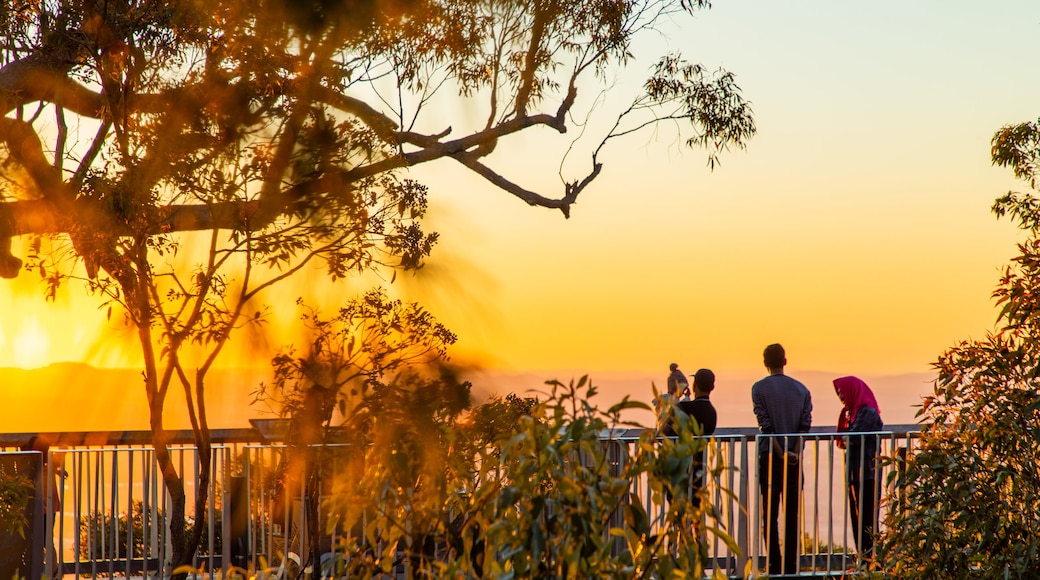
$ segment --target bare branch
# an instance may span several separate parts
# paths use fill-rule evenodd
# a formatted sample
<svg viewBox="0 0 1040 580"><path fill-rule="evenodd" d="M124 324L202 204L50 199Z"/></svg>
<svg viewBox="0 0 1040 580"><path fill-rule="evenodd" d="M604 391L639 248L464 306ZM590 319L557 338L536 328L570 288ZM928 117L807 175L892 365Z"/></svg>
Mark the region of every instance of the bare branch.
<svg viewBox="0 0 1040 580"><path fill-rule="evenodd" d="M539 194L523 188L498 174L486 166L480 163L475 155L458 154L452 156L465 166L501 189L517 197L530 205L561 210L565 217L570 217L570 207L575 201L578 195L600 172L602 164L596 163L592 172L579 184L566 184L565 195L559 199L548 198Z"/></svg>

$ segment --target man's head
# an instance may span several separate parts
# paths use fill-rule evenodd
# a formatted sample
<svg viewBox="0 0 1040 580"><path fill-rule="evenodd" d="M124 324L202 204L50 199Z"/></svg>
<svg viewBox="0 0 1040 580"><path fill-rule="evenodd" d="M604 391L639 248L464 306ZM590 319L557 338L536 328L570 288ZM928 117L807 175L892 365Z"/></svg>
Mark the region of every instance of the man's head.
<svg viewBox="0 0 1040 580"><path fill-rule="evenodd" d="M694 389L697 394L701 394L708 395L715 387L715 375L710 369L699 369L694 375Z"/></svg>
<svg viewBox="0 0 1040 580"><path fill-rule="evenodd" d="M674 371L678 369L678 367L677 363L671 363L669 367L670 371Z"/></svg>
<svg viewBox="0 0 1040 580"><path fill-rule="evenodd" d="M775 343L766 347L763 354L764 364L770 371L782 370L787 363L786 356L784 349L780 344Z"/></svg>

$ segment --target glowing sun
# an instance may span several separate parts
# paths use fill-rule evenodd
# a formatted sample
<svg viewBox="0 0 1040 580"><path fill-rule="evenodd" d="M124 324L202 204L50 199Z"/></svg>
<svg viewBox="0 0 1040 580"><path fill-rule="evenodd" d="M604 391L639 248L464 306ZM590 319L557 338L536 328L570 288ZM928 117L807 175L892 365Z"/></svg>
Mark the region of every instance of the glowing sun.
<svg viewBox="0 0 1040 580"><path fill-rule="evenodd" d="M35 317L26 317L11 341L15 364L22 368L33 368L41 366L47 362L50 340L46 331Z"/></svg>

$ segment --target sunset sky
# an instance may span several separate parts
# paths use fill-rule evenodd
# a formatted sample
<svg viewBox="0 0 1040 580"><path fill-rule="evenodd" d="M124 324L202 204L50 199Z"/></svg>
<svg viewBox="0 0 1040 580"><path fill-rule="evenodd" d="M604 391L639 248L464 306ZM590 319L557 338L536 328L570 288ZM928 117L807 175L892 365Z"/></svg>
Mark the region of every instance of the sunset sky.
<svg viewBox="0 0 1040 580"><path fill-rule="evenodd" d="M675 49L691 60L732 71L755 109L759 133L744 152L729 153L712 173L701 150L683 150L669 133L612 143L601 179L565 220L557 213L529 208L456 170L435 185L458 202L439 205L447 255L467 263L472 278L459 281L473 301L448 302L433 308L462 333L464 345L489 353L489 363L514 368L663 371L672 360L686 367L760 368L762 347L775 340L786 344L791 367L849 373L925 372L944 348L992 329L996 313L990 295L1021 234L1010 221L998 221L989 209L995 198L1011 189L1025 189L1007 170L990 166L989 139L1003 125L1040 117L1040 76L1035 74L1040 46L1040 3L1026 1L989 3L951 2L798 3L726 0L667 31L630 68L644 71L658 54ZM541 142L529 142L516 172L529 171Z"/></svg>
<svg viewBox="0 0 1040 580"><path fill-rule="evenodd" d="M849 374L923 373L945 348L992 329L996 314L990 295L1022 234L989 211L995 197L1027 186L989 161L989 140L999 127L1040 117L1040 2L1029 0L988 2L892 1L871 2L718 0L710 10L662 24L660 33L644 38L626 72L617 78L601 110L633 96L659 54L679 50L688 60L732 71L754 109L758 131L746 150L727 153L712 172L703 151L682 148L682 138L669 128L612 142L604 152L605 170L566 220L558 211L531 208L447 161L412 172L431 187L431 226L443 236L432 261L420 275L399 277L396 284L461 336L456 356L497 369L542 373L650 372L665 376L668 363L745 372L760 370L762 347L774 341L786 345L791 369ZM133 366L112 335L117 322L75 288L64 289L54 304L45 304L36 278L0 283L0 366L37 367L60 361L85 361L97 366ZM559 136L536 131L495 153L492 164L530 188L556 193L561 153L574 135ZM586 169L587 155L575 153L564 170L571 179ZM586 104L598 96L590 86Z"/></svg>

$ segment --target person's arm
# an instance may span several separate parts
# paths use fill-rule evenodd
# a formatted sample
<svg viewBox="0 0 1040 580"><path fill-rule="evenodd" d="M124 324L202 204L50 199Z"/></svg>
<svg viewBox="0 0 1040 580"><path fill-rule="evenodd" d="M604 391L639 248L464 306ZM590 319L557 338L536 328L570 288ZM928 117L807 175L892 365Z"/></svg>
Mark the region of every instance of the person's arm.
<svg viewBox="0 0 1040 580"><path fill-rule="evenodd" d="M836 428L837 432L846 432L850 423L847 416L849 411L844 407L839 414L839 419ZM836 436L835 441L838 448L845 449L846 447L847 438L842 436ZM845 425L844 429L841 425Z"/></svg>
<svg viewBox="0 0 1040 580"><path fill-rule="evenodd" d="M764 434L775 434L775 428L769 415L765 407L764 401L759 393L752 389L753 410L755 414L760 430Z"/></svg>
<svg viewBox="0 0 1040 580"><path fill-rule="evenodd" d="M799 418L798 433L808 433L811 428L811 414L812 410L811 395L807 390L806 395ZM800 456L802 448L802 444L798 444L795 451L783 450L788 462L793 463L797 462Z"/></svg>
<svg viewBox="0 0 1040 580"><path fill-rule="evenodd" d="M762 434L769 435L775 435L775 427L768 412L765 407L765 403L762 396L753 388L752 393L753 409ZM769 437L771 451L780 456L784 456L786 452L776 436Z"/></svg>

